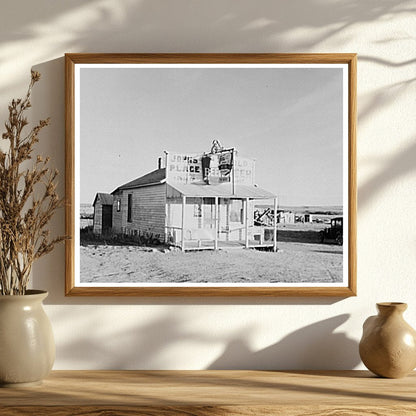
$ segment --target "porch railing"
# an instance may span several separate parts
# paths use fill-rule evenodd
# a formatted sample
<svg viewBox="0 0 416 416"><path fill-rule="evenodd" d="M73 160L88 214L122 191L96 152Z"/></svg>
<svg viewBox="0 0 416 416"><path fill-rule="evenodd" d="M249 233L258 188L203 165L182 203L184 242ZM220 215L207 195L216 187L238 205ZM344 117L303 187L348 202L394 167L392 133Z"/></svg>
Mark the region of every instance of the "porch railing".
<svg viewBox="0 0 416 416"><path fill-rule="evenodd" d="M248 227L248 236L245 235L246 227L227 228L219 229L217 239L215 237L215 229L211 228L185 228L183 231L181 227L170 226L166 228L166 242L183 250L188 249L214 249L219 244L228 242L239 241L241 245L247 247L270 246L274 244L274 228L265 226L252 226ZM220 236L220 234L226 234L226 238Z"/></svg>

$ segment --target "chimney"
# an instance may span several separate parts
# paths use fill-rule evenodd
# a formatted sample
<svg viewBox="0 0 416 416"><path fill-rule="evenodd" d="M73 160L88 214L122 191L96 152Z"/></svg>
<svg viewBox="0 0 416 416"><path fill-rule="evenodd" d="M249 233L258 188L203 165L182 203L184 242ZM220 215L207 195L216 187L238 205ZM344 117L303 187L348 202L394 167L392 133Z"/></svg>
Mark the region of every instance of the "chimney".
<svg viewBox="0 0 416 416"><path fill-rule="evenodd" d="M162 165L162 159L160 156L158 159L158 169L161 169Z"/></svg>

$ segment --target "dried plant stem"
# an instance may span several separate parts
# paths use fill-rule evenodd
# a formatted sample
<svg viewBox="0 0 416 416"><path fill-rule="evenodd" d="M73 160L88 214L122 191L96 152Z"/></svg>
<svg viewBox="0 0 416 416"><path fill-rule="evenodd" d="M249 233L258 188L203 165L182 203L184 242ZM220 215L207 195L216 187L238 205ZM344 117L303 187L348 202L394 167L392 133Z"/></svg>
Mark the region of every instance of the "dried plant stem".
<svg viewBox="0 0 416 416"><path fill-rule="evenodd" d="M33 86L39 80L40 76L39 72L32 71L31 81L26 95L24 99L13 100L9 106L9 116L5 125L6 131L1 138L9 142L7 151L0 150L0 295L23 295L28 285L32 265L35 260L51 251L58 242L62 241L66 237L60 236L50 240L49 231L45 228L56 210L63 202L56 193L56 185L57 171L52 172L48 166L49 158L37 157L31 168L23 169L22 164L32 159L33 148L38 141L39 132L50 123L49 118L41 121L23 137L23 131L28 122L24 114L27 109L31 107L30 98ZM36 198L34 193L42 195Z"/></svg>

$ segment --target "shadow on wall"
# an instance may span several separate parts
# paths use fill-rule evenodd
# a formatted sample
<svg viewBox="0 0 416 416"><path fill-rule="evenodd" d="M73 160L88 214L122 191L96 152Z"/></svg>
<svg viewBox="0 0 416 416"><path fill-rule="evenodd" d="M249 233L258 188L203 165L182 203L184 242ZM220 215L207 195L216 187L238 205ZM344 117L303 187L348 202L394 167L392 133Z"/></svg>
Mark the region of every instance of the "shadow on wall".
<svg viewBox="0 0 416 416"><path fill-rule="evenodd" d="M251 350L247 340L240 338L230 341L221 356L211 363L208 369L277 369L281 370L290 369L317 370L353 368L360 363L358 351L358 343L354 340L349 338L343 333L335 333L336 328L346 322L350 316L349 314L342 314L304 327L291 333L275 344L258 351Z"/></svg>
<svg viewBox="0 0 416 416"><path fill-rule="evenodd" d="M233 1L216 0L208 2L188 0L175 0L175 7L168 8L164 0L145 1L127 0L120 2L101 0L59 2L48 0L38 0L35 7L21 7L20 2L10 2L0 18L0 66L7 76L7 84L0 85L0 96L21 82L17 76L16 63L25 68L66 52L255 52L275 51L280 52L308 52L333 37L340 50L345 43L344 32L352 26L413 12L410 0L375 0L339 2L334 6L325 1L313 0L298 0L286 1L262 0L256 2L241 0L236 8Z"/></svg>
<svg viewBox="0 0 416 416"><path fill-rule="evenodd" d="M416 162L416 137L408 147L392 156L384 163L377 174L376 174L365 183L358 188L358 198L362 207L367 206L376 196L379 193L390 183L398 180L408 174L415 171L416 167L415 160Z"/></svg>
<svg viewBox="0 0 416 416"><path fill-rule="evenodd" d="M76 363L82 369L100 368L105 369L140 369L169 368L192 368L195 362L201 367L201 353L206 361L217 354L212 351L212 345L226 345L223 353L205 368L210 369L255 369L262 370L351 369L360 363L357 342L349 338L343 332L335 333L336 329L349 319L349 314L340 315L309 325L290 334L275 344L261 350L255 351L249 348L249 340L254 328L244 328L246 336L242 336L242 328L234 339L197 330L184 326L182 319L169 313L164 314L154 319L147 320L143 326L139 324L141 317L137 316L138 324L134 327L123 328L123 322L118 322L116 330L109 337L108 328L102 328L102 317L93 314L88 321L76 319L64 311L58 311L56 319L61 322L61 327L72 332L71 341L66 344L63 336L57 338L62 345L58 343L57 348L60 365L64 367L68 363ZM196 352L194 357L188 352L186 356L182 354L183 350ZM106 324L112 326L111 318ZM176 360L172 360L172 356L177 356Z"/></svg>
<svg viewBox="0 0 416 416"><path fill-rule="evenodd" d="M32 91L32 110L31 117L33 121L51 117L51 124L40 133L40 138L35 153L51 157L50 168L60 171L57 179L58 185L57 190L59 195L65 196L65 103L64 98L65 94L64 75L64 57L32 67L41 73L41 79ZM42 287L54 296L63 297L64 293L65 259L64 243L57 245L52 253L34 262L32 270L33 282L33 287ZM57 235L65 235L65 208L59 208L47 227Z"/></svg>
<svg viewBox="0 0 416 416"><path fill-rule="evenodd" d="M102 326L102 317L92 314L89 320L78 320L82 327L74 328L70 342L65 343L62 336L57 338L63 345L57 344L57 358L64 365L72 365L76 362L80 369L143 369L142 370L168 367L172 365L172 356L170 348L174 348L179 344L183 344L188 342L211 343L213 339L202 332L194 332L181 327L180 319L176 318L171 312L154 319L146 320L145 325L139 325L143 318L138 314L136 327L123 327L123 322L115 322L107 321L107 324L117 329L109 333ZM74 316L70 317L64 312L58 313L57 320L62 323L67 322L66 328L70 328L74 321ZM133 318L129 315L129 320Z"/></svg>

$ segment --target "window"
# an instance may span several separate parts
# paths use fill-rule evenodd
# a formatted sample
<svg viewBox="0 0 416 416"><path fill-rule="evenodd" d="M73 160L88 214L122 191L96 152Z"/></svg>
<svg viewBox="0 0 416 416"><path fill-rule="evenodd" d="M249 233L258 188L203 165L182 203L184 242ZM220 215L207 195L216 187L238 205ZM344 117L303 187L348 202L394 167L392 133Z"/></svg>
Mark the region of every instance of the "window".
<svg viewBox="0 0 416 416"><path fill-rule="evenodd" d="M127 216L127 222L132 222L132 194L128 194L128 199Z"/></svg>
<svg viewBox="0 0 416 416"><path fill-rule="evenodd" d="M118 199L117 198L116 207L117 212L120 212L121 208L121 201L122 200Z"/></svg>

